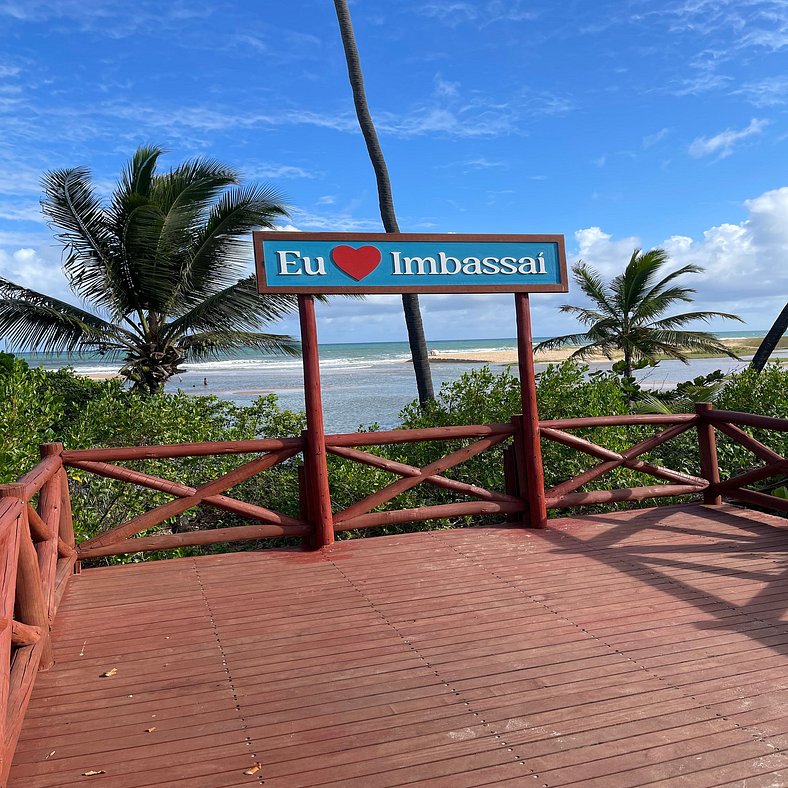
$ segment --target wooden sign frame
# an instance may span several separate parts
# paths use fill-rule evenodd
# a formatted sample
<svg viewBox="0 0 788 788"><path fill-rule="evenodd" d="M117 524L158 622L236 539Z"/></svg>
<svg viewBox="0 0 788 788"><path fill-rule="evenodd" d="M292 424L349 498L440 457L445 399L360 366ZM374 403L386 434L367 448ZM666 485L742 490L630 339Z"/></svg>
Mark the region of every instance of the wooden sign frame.
<svg viewBox="0 0 788 788"><path fill-rule="evenodd" d="M334 540L334 526L328 476L314 295L395 293L514 293L522 415L514 439L523 476L523 493L527 503L525 525L536 528L545 528L547 516L536 387L529 296L530 292L569 292L564 235L411 234L405 233L318 233L255 231L253 237L258 289L261 294L276 293L297 295L301 333L305 407L307 428L304 432L304 473L309 493L306 507L315 527L314 548L330 546ZM521 281L518 285L512 271L513 283L480 285L473 284L390 286L354 285L276 286L267 284L263 243L267 239L362 245L377 243L391 245L412 242L451 244L476 243L487 245L498 243L556 244L556 252L550 263L558 281L545 284ZM322 246L323 264L330 255L338 270L350 279L361 279L375 271L384 252L378 249L378 260L371 260L369 274L359 270L350 273L333 258L334 249ZM490 257L486 260L509 260L530 266L535 258ZM458 264L481 259L474 256L460 259L452 257ZM521 277L542 275L542 271L521 273ZM332 269L330 278L339 280L340 276ZM462 269L465 277L477 276L477 272L469 273ZM445 253L441 259L445 263L449 258ZM414 259L436 261L432 257ZM291 263L299 266L299 257ZM309 271L310 276L323 275ZM348 253L359 251L351 247Z"/></svg>
<svg viewBox="0 0 788 788"><path fill-rule="evenodd" d="M290 231L254 231L253 238L255 265L259 293L300 294L398 294L413 293L420 294L550 292L568 292L568 279L564 236L553 234L540 235L522 234L430 234L408 233L313 233ZM354 284L350 281L345 285L325 284L298 286L283 286L267 282L263 243L267 240L291 240L296 241L361 245L422 243L427 244L555 244L556 248L558 281L542 284L524 281L516 275L512 275L512 282L500 284L452 284L449 275L445 284L403 285L375 286L361 282Z"/></svg>

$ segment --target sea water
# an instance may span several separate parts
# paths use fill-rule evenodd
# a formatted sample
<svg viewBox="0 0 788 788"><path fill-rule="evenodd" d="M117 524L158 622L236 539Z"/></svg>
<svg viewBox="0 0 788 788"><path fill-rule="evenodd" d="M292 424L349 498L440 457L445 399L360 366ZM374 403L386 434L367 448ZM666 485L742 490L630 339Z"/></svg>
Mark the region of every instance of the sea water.
<svg viewBox="0 0 788 788"><path fill-rule="evenodd" d="M383 429L396 426L400 410L418 396L407 342L320 345L321 375L326 429L331 432L355 431L358 427L378 423ZM185 364L185 372L169 380L166 388L170 391L181 390L194 395L213 395L246 405L263 394L277 394L282 408L303 409L303 376L300 358L268 356L246 351L225 358ZM687 364L675 361L661 361L657 367L637 373L647 387L662 388L720 369L727 372L744 368L746 363L727 358L715 359L693 359ZM41 354L19 354L30 363L52 369L70 365L80 374L109 375L116 373L120 365L117 361L99 357L58 357ZM428 347L441 353L460 357L464 354L516 350L515 339L463 340L429 341ZM440 362L431 365L436 392L443 383L455 380L468 369L484 367L483 362L465 363ZM760 336L763 332L738 331L717 336ZM592 364L593 369L608 369L610 364ZM492 369L501 370L505 365L491 364ZM546 364L536 364L537 371L545 368Z"/></svg>

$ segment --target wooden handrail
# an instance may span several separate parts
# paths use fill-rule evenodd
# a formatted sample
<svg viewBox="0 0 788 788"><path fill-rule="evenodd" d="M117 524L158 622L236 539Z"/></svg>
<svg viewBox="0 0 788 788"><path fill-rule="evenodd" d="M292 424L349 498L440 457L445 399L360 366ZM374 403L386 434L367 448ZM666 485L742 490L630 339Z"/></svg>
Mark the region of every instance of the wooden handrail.
<svg viewBox="0 0 788 788"><path fill-rule="evenodd" d="M772 417L749 413L723 410L711 410L702 417L708 419L714 423L724 423L747 426L769 430L780 431L788 431L788 419Z"/></svg>
<svg viewBox="0 0 788 788"><path fill-rule="evenodd" d="M247 454L294 449L299 452L303 447L303 440L297 436L292 438L248 440L174 444L154 446L114 447L64 451L62 456L64 464L68 465L76 461L85 461L108 462L205 456L215 456L229 454Z"/></svg>
<svg viewBox="0 0 788 788"><path fill-rule="evenodd" d="M350 447L384 445L430 441L438 441L468 438L481 438L496 435L512 435L514 430L511 423L492 423L494 424L452 426L384 431L363 433L329 434L325 436L327 447Z"/></svg>
<svg viewBox="0 0 788 788"><path fill-rule="evenodd" d="M69 466L93 473L100 476L126 482L183 498L196 495L196 488L130 469L102 462L80 461L72 461ZM279 525L300 526L307 525L303 521L286 516L261 506L244 502L222 495L204 497L200 502L225 511L265 522Z"/></svg>
<svg viewBox="0 0 788 788"><path fill-rule="evenodd" d="M55 453L43 459L40 463L19 479L17 483L24 487L23 495L25 500L30 500L62 468L62 461L60 456Z"/></svg>
<svg viewBox="0 0 788 788"><path fill-rule="evenodd" d="M699 417L693 414L629 414L625 415L618 415L542 420L540 422L540 429L544 428L569 429L603 427L635 425L666 425L686 423L695 423Z"/></svg>

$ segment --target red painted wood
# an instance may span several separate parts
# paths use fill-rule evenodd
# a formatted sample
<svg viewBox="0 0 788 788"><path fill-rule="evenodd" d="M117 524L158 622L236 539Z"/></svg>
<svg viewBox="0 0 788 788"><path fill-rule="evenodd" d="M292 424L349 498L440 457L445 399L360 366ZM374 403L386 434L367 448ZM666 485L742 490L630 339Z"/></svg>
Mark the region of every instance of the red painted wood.
<svg viewBox="0 0 788 788"><path fill-rule="evenodd" d="M420 468L353 449L341 447L328 447L329 453L388 471L402 476L421 477L422 473ZM483 488L437 475L426 477L422 481L441 488L448 489L485 500L517 502L519 499L515 496L493 492Z"/></svg>
<svg viewBox="0 0 788 788"><path fill-rule="evenodd" d="M540 421L540 427L563 429L589 428L596 427L633 425L656 425L667 424L696 423L697 417L692 414L630 414L626 415L617 415L545 420Z"/></svg>
<svg viewBox="0 0 788 788"><path fill-rule="evenodd" d="M80 548L87 549L106 546L130 537L142 531L155 526L167 519L176 516L201 503L204 499L222 492L279 463L283 462L296 454L299 450L292 448L266 454L236 468L217 479L199 486L192 495L171 501L104 532L82 543Z"/></svg>
<svg viewBox="0 0 788 788"><path fill-rule="evenodd" d="M21 477L17 483L24 486L24 496L27 501L31 498L59 471L62 466L61 456L55 454L50 454L30 471Z"/></svg>
<svg viewBox="0 0 788 788"><path fill-rule="evenodd" d="M788 501L769 494L743 489L736 489L725 493L726 497L769 509L775 511L788 512Z"/></svg>
<svg viewBox="0 0 788 788"><path fill-rule="evenodd" d="M541 532L507 527L438 531L339 542L321 553L270 551L221 555L87 570L70 583L54 626L58 666L38 676L8 788L49 788L98 780L118 788L183 784L184 779L201 786L249 784L248 765L259 760L266 786L395 786L406 782L433 786L518 785L527 782L580 786L761 784L760 775L780 785L788 760L780 748L788 729L784 706L788 697L783 564L787 538L780 518L729 506L696 506L625 511L554 521ZM101 777L82 777L88 768L106 769ZM106 680L98 675L114 665L119 672Z"/></svg>
<svg viewBox="0 0 788 788"><path fill-rule="evenodd" d="M180 547L215 544L224 542L245 541L276 537L302 537L308 535L311 530L308 525L298 526L281 526L269 524L265 525L251 525L209 529L173 534L166 534L128 539L91 548L78 547L78 556L80 560L98 557L150 551L175 549Z"/></svg>
<svg viewBox="0 0 788 788"><path fill-rule="evenodd" d="M10 767L13 745L8 742L8 729L7 710L9 701L11 680L10 669L13 640L13 623L17 569L18 541L21 523L22 511L26 505L22 500L11 497L0 497L0 612L4 625L0 631L0 785L5 784Z"/></svg>
<svg viewBox="0 0 788 788"><path fill-rule="evenodd" d="M77 461L111 462L150 459L175 458L179 457L270 452L292 449L302 449L302 440L297 437L278 439L267 439L176 444L155 446L114 447L79 450L65 450L62 455L65 465Z"/></svg>
<svg viewBox="0 0 788 788"><path fill-rule="evenodd" d="M782 456L734 425L721 422L714 422L716 429L722 432L735 441L751 451L758 457L767 462L778 462L782 460Z"/></svg>
<svg viewBox="0 0 788 788"><path fill-rule="evenodd" d="M127 482L171 494L178 497L188 497L196 494L196 488L130 469L110 464L87 461L71 461L70 466L102 476ZM261 506L241 501L222 495L204 497L200 503L226 511L279 525L302 526L307 523L287 516Z"/></svg>
<svg viewBox="0 0 788 788"><path fill-rule="evenodd" d="M522 502L475 501L427 506L411 509L404 509L356 515L336 523L335 530L340 531L353 530L361 528L385 526L426 520L487 514L523 512L525 507Z"/></svg>
<svg viewBox="0 0 788 788"><path fill-rule="evenodd" d="M713 410L712 403L695 403L695 411L699 419L697 426L701 474L708 482L709 487L704 491L703 496L704 503L712 505L719 505L722 500L716 488L720 480L715 431L714 426L707 417Z"/></svg>
<svg viewBox="0 0 788 788"><path fill-rule="evenodd" d="M788 458L781 461L758 467L750 471L738 475L717 483L715 490L721 493L730 494L730 491L742 487L779 475L785 474L788 469Z"/></svg>
<svg viewBox="0 0 788 788"><path fill-rule="evenodd" d="M340 512L334 516L334 523L335 527L352 519L362 515L431 477L467 460L500 443L507 439L508 435L498 435L482 439L451 453L420 469L417 475L405 477L384 487Z"/></svg>
<svg viewBox="0 0 788 788"><path fill-rule="evenodd" d="M639 443L620 453L611 452L583 439L555 430L546 430L546 436L561 443L597 456L607 455L614 457L548 490L546 494L548 498L557 498L573 492L582 486L618 467L626 467L680 484L692 484L704 489L708 484L707 480L679 473L635 459L640 455L648 452L688 430L689 426L684 423L669 428Z"/></svg>
<svg viewBox="0 0 788 788"><path fill-rule="evenodd" d="M303 435L307 490L309 498L309 510L314 521L315 545L320 548L332 544L334 540L334 533L326 451L326 440L324 432L317 332L314 299L312 295L299 295L298 299L304 378L304 392L307 429Z"/></svg>
<svg viewBox="0 0 788 788"><path fill-rule="evenodd" d="M326 434L326 445L333 447L352 447L376 445L384 445L434 440L453 440L463 438L480 438L493 435L510 435L514 433L511 423L496 423L484 425L466 425L397 430L361 433L339 434Z"/></svg>
<svg viewBox="0 0 788 788"><path fill-rule="evenodd" d="M525 464L525 471L528 507L528 521L530 526L536 528L546 528L547 518L544 478L539 428L539 421L533 352L533 339L530 312L529 297L527 293L515 293L515 304L522 417L521 421L523 456Z"/></svg>
<svg viewBox="0 0 788 788"><path fill-rule="evenodd" d="M703 490L695 485L659 485L607 490L573 493L559 497L547 499L547 507L552 508L565 508L588 505L594 505L624 501L639 501L655 497L668 497L695 494Z"/></svg>
<svg viewBox="0 0 788 788"><path fill-rule="evenodd" d="M788 419L771 417L756 414L715 409L706 414L706 418L715 423L721 422L754 427L763 429L779 431L788 431Z"/></svg>

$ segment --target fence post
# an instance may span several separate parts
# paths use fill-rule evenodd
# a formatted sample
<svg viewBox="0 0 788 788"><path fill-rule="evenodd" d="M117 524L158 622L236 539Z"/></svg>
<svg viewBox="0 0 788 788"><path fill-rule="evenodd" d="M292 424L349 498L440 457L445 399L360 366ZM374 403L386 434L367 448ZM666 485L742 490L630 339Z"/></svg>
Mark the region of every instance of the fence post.
<svg viewBox="0 0 788 788"><path fill-rule="evenodd" d="M723 501L717 490L720 479L714 426L705 416L714 408L711 403L695 403L695 411L699 419L697 427L699 446L701 476L709 482L709 486L703 493L704 504L719 505Z"/></svg>
<svg viewBox="0 0 788 788"><path fill-rule="evenodd" d="M62 522L62 506L63 502L62 487L61 467L44 485L39 493L38 511L39 515L50 531L50 538L35 545L40 567L44 597L46 602L49 620L53 620L55 609L55 593L58 553L58 543ZM40 453L41 459L62 454L63 446L59 443L40 444Z"/></svg>
<svg viewBox="0 0 788 788"><path fill-rule="evenodd" d="M43 591L38 557L31 538L25 494L25 486L21 484L0 484L0 498L17 498L23 502L18 538L19 551L16 578L16 614L21 623L32 625L40 628L43 642L39 667L42 671L50 668L54 663L54 659L49 631L50 627L47 604Z"/></svg>
<svg viewBox="0 0 788 788"><path fill-rule="evenodd" d="M304 377L304 389L307 429L303 434L305 442L304 453L309 510L315 529L315 547L322 547L334 543L333 519L330 496L322 405L317 334L314 301L312 295L298 295Z"/></svg>
<svg viewBox="0 0 788 788"><path fill-rule="evenodd" d="M529 298L528 293L518 292L515 296L515 303L522 415L520 423L526 487L522 492L527 492L529 526L537 528L547 527L546 496L544 486L544 473L542 460L533 353L533 339L531 326Z"/></svg>
<svg viewBox="0 0 788 788"><path fill-rule="evenodd" d="M309 503L309 497L306 468L304 464L299 464L297 468L298 487L299 497L299 518L309 523L313 522L310 512ZM301 543L304 550L310 550L314 549L314 532L302 537Z"/></svg>

